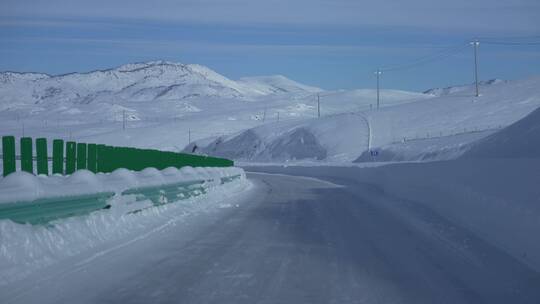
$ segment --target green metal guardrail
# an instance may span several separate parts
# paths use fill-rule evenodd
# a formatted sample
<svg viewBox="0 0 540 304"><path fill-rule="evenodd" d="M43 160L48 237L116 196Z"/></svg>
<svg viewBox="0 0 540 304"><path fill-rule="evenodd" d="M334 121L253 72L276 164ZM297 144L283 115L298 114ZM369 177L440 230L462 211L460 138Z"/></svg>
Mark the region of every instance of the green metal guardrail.
<svg viewBox="0 0 540 304"><path fill-rule="evenodd" d="M148 149L142 149L81 143L69 141L64 144L64 140L57 139L53 141L52 158L52 174L71 174L77 170L87 169L93 172L109 173L119 168L124 168L135 171L139 171L151 167L161 170L168 167L180 168L185 166L200 167L227 167L234 166L234 162L227 159ZM16 171L15 136L2 136L3 177ZM21 170L34 174L34 163L32 139L24 136L20 141L20 154ZM37 138L36 143L36 152L37 174L49 174L48 164L47 143L46 138ZM65 154L65 167L64 164L64 152Z"/></svg>
<svg viewBox="0 0 540 304"><path fill-rule="evenodd" d="M157 206L200 195L206 193L206 189L204 186L205 180L197 180L199 181L188 182L184 182L158 187L145 187L130 189L122 192L122 195L135 195L136 201L147 200L152 201L153 205Z"/></svg>
<svg viewBox="0 0 540 304"><path fill-rule="evenodd" d="M17 223L27 223L35 225L40 224L45 224L51 221L58 219L88 214L94 211L109 207L106 201L114 195L114 192L108 192L96 194L39 199L29 202L24 202L6 203L0 204L0 219L9 219Z"/></svg>
<svg viewBox="0 0 540 304"><path fill-rule="evenodd" d="M40 199L29 202L19 202L0 204L0 220L4 219L8 219L17 223L37 225L50 223L52 221L64 218L86 215L99 210L111 208L108 202L116 193L110 192L104 192L95 194ZM204 184L212 180L195 180L195 181L185 182L159 186L134 188L122 192L121 195L135 195L135 201L149 200L156 206L175 202L204 194L208 191ZM240 174L235 176L225 177L220 179L220 184L228 183L240 178ZM130 213L136 213L144 209L139 209L130 211Z"/></svg>

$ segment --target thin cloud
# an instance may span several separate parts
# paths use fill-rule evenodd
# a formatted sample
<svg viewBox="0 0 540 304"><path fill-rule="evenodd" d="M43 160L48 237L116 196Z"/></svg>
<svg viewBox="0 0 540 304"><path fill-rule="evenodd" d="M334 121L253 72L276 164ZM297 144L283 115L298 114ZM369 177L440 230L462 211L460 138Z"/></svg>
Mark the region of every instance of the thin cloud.
<svg viewBox="0 0 540 304"><path fill-rule="evenodd" d="M445 1L437 0L411 0L407 1L385 0L369 3L353 0L216 0L181 1L165 0L158 1L136 0L119 0L115 1L101 0L88 1L84 0L32 0L28 1L12 0L4 0L0 5L1 14L6 17L90 18L135 19L162 21L185 22L199 24L254 24L350 26L401 26L447 30L488 32L493 31L509 32L524 31L536 31L540 26L540 5L537 0L520 0L510 4L489 0L468 1L464 0Z"/></svg>
<svg viewBox="0 0 540 304"><path fill-rule="evenodd" d="M135 39L111 39L89 38L60 38L38 37L19 37L2 39L3 41L13 43L47 43L81 45L133 49L149 51L169 51L173 50L205 52L208 53L221 53L225 52L236 53L251 53L294 54L307 54L311 53L320 54L350 54L354 56L385 53L390 55L394 54L407 55L413 55L419 52L429 52L446 46L434 46L430 44L398 45L373 45L321 44L262 44L240 43L218 43L182 40L157 40Z"/></svg>

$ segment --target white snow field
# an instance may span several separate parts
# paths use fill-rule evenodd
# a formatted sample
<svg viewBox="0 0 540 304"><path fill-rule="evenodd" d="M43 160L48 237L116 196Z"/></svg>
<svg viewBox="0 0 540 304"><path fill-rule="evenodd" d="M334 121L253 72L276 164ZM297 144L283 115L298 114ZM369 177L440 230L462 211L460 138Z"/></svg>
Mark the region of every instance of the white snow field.
<svg viewBox="0 0 540 304"><path fill-rule="evenodd" d="M19 281L42 268L55 264L76 255L103 254L100 250L107 251L122 244L145 237L164 228L213 209L230 206L230 201L250 188L251 184L245 177L244 171L239 168L197 168L185 167L181 169L169 168L161 171L151 168L138 172L122 169L118 169L109 174L94 174L89 171L81 170L69 176L34 176L27 173L18 172L0 180L0 203L33 201L34 199L72 196L110 191L116 193L108 202L110 209L96 211L84 216L78 216L55 220L44 225L19 224L6 219L0 221L0 286ZM202 186L206 192L166 204L155 207L149 199L138 200L135 195L121 194L123 190L145 187L165 185L199 180L207 181ZM220 184L220 179L234 176L239 177L225 184Z"/></svg>

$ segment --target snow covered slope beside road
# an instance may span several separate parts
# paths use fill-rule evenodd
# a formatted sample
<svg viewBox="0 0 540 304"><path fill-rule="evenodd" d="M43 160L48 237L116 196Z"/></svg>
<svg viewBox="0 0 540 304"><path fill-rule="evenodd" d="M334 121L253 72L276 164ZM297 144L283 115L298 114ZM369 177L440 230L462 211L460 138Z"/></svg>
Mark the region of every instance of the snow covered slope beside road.
<svg viewBox="0 0 540 304"><path fill-rule="evenodd" d="M372 146L376 147L407 139L433 137L490 129L507 126L522 118L540 106L540 77L534 77L528 79L502 82L486 86L479 97L474 97L474 86L469 86L458 93L445 95L424 100L381 109L377 111L370 112L368 116L371 123L373 134Z"/></svg>
<svg viewBox="0 0 540 304"><path fill-rule="evenodd" d="M291 123L277 123L267 127L257 127L237 135L210 141L201 141L197 143L202 153L255 162L312 159L330 161L351 161L355 159L359 162L386 161L416 161L452 159L458 157L467 150L471 143L495 132L499 129L518 120L540 106L540 77L523 80L511 81L495 81L484 85L481 97L475 97L472 86L462 87L456 92L450 92L439 97L425 97L409 100L403 92L394 92L403 98L392 99L392 91L383 92L382 99L384 106L379 110L370 110L357 104L356 110L350 108L356 116L347 114L333 115L310 121ZM346 92L325 92L323 105L326 110L339 104L331 100L345 100L357 98L365 92L357 90ZM294 144L300 136L290 130L302 128L306 134L306 148L310 153L300 153L301 148ZM289 142L290 151L285 153L283 148L276 153L274 141ZM332 136L323 137L320 132L309 132L316 126ZM370 149L377 151L375 156L368 150L368 141ZM193 145L185 149L191 152Z"/></svg>
<svg viewBox="0 0 540 304"><path fill-rule="evenodd" d="M246 161L289 161L310 159L319 160L349 162L356 158L358 151L363 151L367 149L369 136L366 122L364 118L357 114L342 114L329 116L318 119L303 120L279 122L268 124L241 132L237 134L225 137L220 137L210 142L197 142L187 146L185 151L192 152L197 144L197 152Z"/></svg>
<svg viewBox="0 0 540 304"><path fill-rule="evenodd" d="M364 151L354 162L360 163L371 162L387 162L410 161L431 161L450 160L460 157L463 153L469 149L471 144L488 136L497 130L486 130L484 131L473 131L460 134L437 137L416 139L410 139L405 141L397 142L373 148L376 154L372 155L371 151Z"/></svg>
<svg viewBox="0 0 540 304"><path fill-rule="evenodd" d="M524 118L502 130L490 136L471 144L468 150L463 156L465 158L540 158L540 107Z"/></svg>

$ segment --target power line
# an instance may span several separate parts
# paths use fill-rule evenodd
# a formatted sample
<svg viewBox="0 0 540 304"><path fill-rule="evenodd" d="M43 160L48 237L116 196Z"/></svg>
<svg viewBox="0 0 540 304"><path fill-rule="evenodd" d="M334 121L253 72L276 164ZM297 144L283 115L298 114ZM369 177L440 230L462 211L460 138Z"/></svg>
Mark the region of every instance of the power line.
<svg viewBox="0 0 540 304"><path fill-rule="evenodd" d="M494 41L490 41L480 40L483 44L500 45L540 45L540 41L532 42L508 42Z"/></svg>
<svg viewBox="0 0 540 304"><path fill-rule="evenodd" d="M381 72L385 72L403 70L412 68L448 58L466 50L468 47L468 41L452 47L446 48L440 51L417 59L409 63L393 66L383 67L378 70ZM496 37L478 37L473 40L490 45L510 45L508 46L517 45L540 45L540 41L517 41L515 40L536 39L540 39L540 36L534 35L529 36L518 36Z"/></svg>
<svg viewBox="0 0 540 304"><path fill-rule="evenodd" d="M540 38L540 35L530 35L528 36L512 36L486 37L476 37L476 39L483 40L507 40L526 39L536 39Z"/></svg>
<svg viewBox="0 0 540 304"><path fill-rule="evenodd" d="M436 61L445 59L465 51L472 44L474 48L474 72L476 91L476 96L479 96L478 64L478 47L480 43L491 45L540 45L540 41L514 41L520 39L538 39L540 36L523 36L519 37L513 36L515 37L477 37L475 38L455 46L446 48L439 52L422 57L412 62L394 66L379 68L375 72L377 83L377 109L379 109L380 99L380 77L383 72L387 72L410 69ZM500 41L505 40L515 40L513 41Z"/></svg>
<svg viewBox="0 0 540 304"><path fill-rule="evenodd" d="M468 46L467 44L463 43L453 47L447 48L439 52L422 57L410 63L395 66L391 67L384 67L379 69L379 71L384 72L402 70L413 68L419 66L435 61L441 60L455 55L459 53L464 51Z"/></svg>

